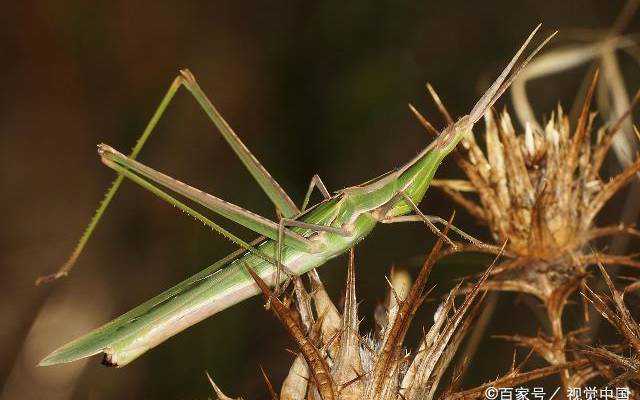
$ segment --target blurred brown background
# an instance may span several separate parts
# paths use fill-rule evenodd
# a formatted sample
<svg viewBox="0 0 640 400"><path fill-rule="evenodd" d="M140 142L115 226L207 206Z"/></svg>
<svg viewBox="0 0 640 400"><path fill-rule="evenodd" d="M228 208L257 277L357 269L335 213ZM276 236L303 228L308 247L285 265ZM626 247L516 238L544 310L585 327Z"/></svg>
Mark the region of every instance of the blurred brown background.
<svg viewBox="0 0 640 400"><path fill-rule="evenodd" d="M70 277L41 288L33 285L36 276L54 271L67 257L114 175L99 163L94 146L102 141L124 151L132 146L179 67L189 67L232 126L296 201L301 201L309 179L318 172L332 191L374 177L406 160L427 143L428 137L407 110L410 101L438 123L442 122L424 92L424 83L433 83L454 115L463 115L533 27L542 20L546 29L561 29L556 45L568 39L562 33L573 28L604 29L611 25L624 1L474 1L456 0L355 2L242 2L74 1L4 2L0 27L0 53L3 61L0 121L3 226L0 239L0 382L3 398L94 399L123 398L203 399L211 394L203 372L206 368L229 394L266 396L257 365L263 364L275 382L280 382L292 357L284 348L292 346L272 316L263 310L261 301L251 300L193 327L123 369L102 368L97 359L65 366L38 368L34 365L52 349L125 311L232 251L232 245L131 183L125 183ZM145 163L268 217L274 215L271 205L189 95L180 92L140 157ZM383 274L393 263L414 269L433 237L420 225L382 226L356 250L364 327L371 326L371 314L385 287ZM559 100L569 107L586 67L531 86L537 112L546 114ZM476 359L472 384L507 369L511 355L510 346L491 339ZM482 268L484 260L469 259L443 264L431 277L442 292L451 286L453 279ZM534 329L527 312L497 321L491 334ZM341 257L320 270L335 296L339 298L345 262ZM434 189L421 207L430 214L449 216L453 205ZM632 62L622 60L631 93L638 87L638 74ZM486 233L461 212L457 223L484 239ZM510 311L518 299L505 295L500 304ZM455 166L447 165L438 176L456 176ZM427 325L434 305L428 304L421 314ZM230 224L225 225L251 239L251 234ZM637 17L626 31L638 31Z"/></svg>

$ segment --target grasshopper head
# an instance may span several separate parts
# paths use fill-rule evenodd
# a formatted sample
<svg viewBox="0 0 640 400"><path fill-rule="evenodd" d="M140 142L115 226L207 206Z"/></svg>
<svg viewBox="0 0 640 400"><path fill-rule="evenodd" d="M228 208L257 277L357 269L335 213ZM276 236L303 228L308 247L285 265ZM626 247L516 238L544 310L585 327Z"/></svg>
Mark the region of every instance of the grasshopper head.
<svg viewBox="0 0 640 400"><path fill-rule="evenodd" d="M466 115L445 129L436 140L434 150L440 152L443 156L450 153L462 139L465 135L470 133L473 127L474 123L469 115Z"/></svg>
<svg viewBox="0 0 640 400"><path fill-rule="evenodd" d="M444 129L433 144L429 146L398 170L398 188L416 204L422 200L431 181L442 160L455 149L456 145L467 135L472 134L472 129L474 125L495 103L509 87L526 65L557 32L550 35L528 56L518 65L516 65L523 52L539 29L541 25L538 25L529 36L497 78L471 109L470 113ZM409 213L412 209L403 201L399 201L389 212L389 217Z"/></svg>

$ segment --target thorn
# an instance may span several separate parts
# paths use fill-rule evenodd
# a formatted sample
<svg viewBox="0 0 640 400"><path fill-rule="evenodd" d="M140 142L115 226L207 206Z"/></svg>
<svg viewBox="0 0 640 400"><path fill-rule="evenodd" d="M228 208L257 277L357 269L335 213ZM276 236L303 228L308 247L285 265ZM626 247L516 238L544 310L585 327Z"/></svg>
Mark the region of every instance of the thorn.
<svg viewBox="0 0 640 400"><path fill-rule="evenodd" d="M396 302L396 304L401 305L402 301L399 297L392 283L389 279L387 275L384 276L384 277L389 286L390 291L394 297Z"/></svg>
<svg viewBox="0 0 640 400"><path fill-rule="evenodd" d="M285 348L285 351L297 357L298 356L298 352L295 351L291 349L287 348Z"/></svg>
<svg viewBox="0 0 640 400"><path fill-rule="evenodd" d="M205 371L206 376L209 382L217 396L218 400L235 400L225 395L218 386L217 386L208 372L209 371Z"/></svg>
<svg viewBox="0 0 640 400"><path fill-rule="evenodd" d="M409 103L408 106L410 110L418 120L420 123L432 136L437 137L441 134L440 133L411 103Z"/></svg>
<svg viewBox="0 0 640 400"><path fill-rule="evenodd" d="M453 125L454 121L450 114L442 102L436 91L430 83L426 83L426 87L438 109L441 113L445 119L448 125Z"/></svg>
<svg viewBox="0 0 640 400"><path fill-rule="evenodd" d="M272 400L277 400L279 399L269 378L266 372L262 366L263 365L259 365L266 386Z"/></svg>

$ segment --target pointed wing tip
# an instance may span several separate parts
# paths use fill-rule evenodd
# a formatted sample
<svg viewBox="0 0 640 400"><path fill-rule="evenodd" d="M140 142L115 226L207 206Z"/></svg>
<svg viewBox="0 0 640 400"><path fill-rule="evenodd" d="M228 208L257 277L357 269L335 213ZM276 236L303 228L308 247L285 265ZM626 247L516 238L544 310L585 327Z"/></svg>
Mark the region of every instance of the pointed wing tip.
<svg viewBox="0 0 640 400"><path fill-rule="evenodd" d="M93 354L72 356L66 356L62 353L55 351L47 356L39 362L37 366L42 367L52 366L57 365L70 363L76 361L93 356L102 352L102 351Z"/></svg>
<svg viewBox="0 0 640 400"><path fill-rule="evenodd" d="M52 353L40 361L37 365L39 367L45 367L55 365L62 363L64 362L60 361L57 361L55 358L53 353Z"/></svg>
<svg viewBox="0 0 640 400"><path fill-rule="evenodd" d="M86 357L82 357L68 358L62 356L56 351L47 356L38 363L37 367L46 367L56 365L64 364L79 360Z"/></svg>
<svg viewBox="0 0 640 400"><path fill-rule="evenodd" d="M44 367L56 365L69 363L93 356L105 352L105 349L99 349L91 351L85 351L83 352L73 348L70 343L59 348L52 352L40 361L37 366Z"/></svg>

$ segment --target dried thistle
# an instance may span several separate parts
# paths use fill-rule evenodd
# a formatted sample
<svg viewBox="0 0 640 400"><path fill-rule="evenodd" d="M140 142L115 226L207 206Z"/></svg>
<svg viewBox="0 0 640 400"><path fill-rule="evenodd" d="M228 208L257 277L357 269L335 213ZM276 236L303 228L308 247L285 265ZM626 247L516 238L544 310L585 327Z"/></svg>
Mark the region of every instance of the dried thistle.
<svg viewBox="0 0 640 400"><path fill-rule="evenodd" d="M523 134L517 134L508 113L504 110L498 117L491 111L485 114L485 152L472 137L466 138L454 155L455 161L466 175L467 180L440 180L433 183L490 230L493 240L497 243L507 242L505 252L506 259L493 270L483 288L490 290L519 292L535 296L544 304L550 328L548 334L535 337L512 336L508 337L519 345L530 347L551 365L564 365L570 360L581 360L580 356L574 357L568 349L582 343L579 335L585 331L565 332L562 323L563 312L569 298L583 282L590 266L597 262L610 265L640 266L633 257L592 251L591 244L595 239L619 234L640 235L636 229L622 225L599 227L595 226L595 218L606 203L637 175L640 168L639 158L617 175L607 180L601 176L601 169L614 139L630 110L613 124L595 128L596 115L589 110L598 78L597 69L592 78L577 121L573 127L559 105L542 130L526 126ZM580 383L587 372L564 369L560 375L565 389ZM461 245L456 251L496 252L492 246ZM431 131L431 124L412 108L425 127ZM438 97L433 96L440 109L445 109ZM639 91L632 102L634 106L640 98Z"/></svg>
<svg viewBox="0 0 640 400"><path fill-rule="evenodd" d="M456 299L460 292L461 284L456 285L443 300L434 316L433 325L423 334L413 354L406 349L405 337L415 314L429 292L427 281L430 271L442 253L443 241L441 237L427 257L413 284L408 287L406 273L396 270L392 275L386 303L377 319L378 328L374 333L362 334L359 329L357 306L354 252L350 253L347 275L344 306L341 313L330 299L316 273L308 273L313 291L309 294L299 278L295 280L292 294L281 301L254 271L247 269L260 288L269 306L298 346L298 353L281 388L279 397L263 370L268 391L273 399L292 400L296 399L349 400L374 399L434 399L440 382L482 303L484 293L482 288L490 274L491 267L465 295L462 303L456 305ZM574 368L584 365L586 360L524 372L514 366L507 374L490 383L496 385L516 385L556 373L566 368ZM462 391L451 385L441 390L443 399L472 399L482 397L486 385ZM212 382L218 397L224 400L229 399Z"/></svg>

